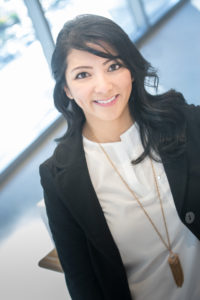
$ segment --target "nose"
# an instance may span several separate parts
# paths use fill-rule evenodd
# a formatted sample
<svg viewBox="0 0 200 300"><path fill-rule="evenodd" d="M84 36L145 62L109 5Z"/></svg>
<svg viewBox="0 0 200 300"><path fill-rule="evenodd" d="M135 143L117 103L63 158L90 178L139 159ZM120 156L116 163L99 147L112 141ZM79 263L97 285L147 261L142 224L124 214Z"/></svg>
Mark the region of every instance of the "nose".
<svg viewBox="0 0 200 300"><path fill-rule="evenodd" d="M109 79L109 75L105 74L98 74L95 79L95 93L104 95L109 96L111 96L107 94L112 90L113 84L110 78Z"/></svg>

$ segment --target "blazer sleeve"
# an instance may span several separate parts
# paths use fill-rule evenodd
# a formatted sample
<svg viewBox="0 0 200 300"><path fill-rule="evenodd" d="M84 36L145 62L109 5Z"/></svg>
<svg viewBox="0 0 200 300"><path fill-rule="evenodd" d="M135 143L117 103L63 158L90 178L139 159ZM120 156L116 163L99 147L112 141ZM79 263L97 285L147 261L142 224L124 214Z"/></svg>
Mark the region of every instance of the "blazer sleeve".
<svg viewBox="0 0 200 300"><path fill-rule="evenodd" d="M87 240L83 232L57 194L54 184L54 180L47 165L41 165L40 168L41 183L44 191L44 198L50 227L57 251L65 276L67 286L72 299L73 300L102 300L103 298L93 269L91 263L87 244Z"/></svg>

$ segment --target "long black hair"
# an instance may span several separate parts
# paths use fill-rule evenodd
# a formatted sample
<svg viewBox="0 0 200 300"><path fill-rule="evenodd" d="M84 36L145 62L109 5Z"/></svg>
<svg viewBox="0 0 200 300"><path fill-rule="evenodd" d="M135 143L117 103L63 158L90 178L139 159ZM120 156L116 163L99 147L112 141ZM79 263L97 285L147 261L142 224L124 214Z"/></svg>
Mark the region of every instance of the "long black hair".
<svg viewBox="0 0 200 300"><path fill-rule="evenodd" d="M184 151L185 139L185 124L184 115L181 108L185 106L185 101L181 93L171 90L163 94L152 95L147 90L147 86L152 86L157 90L159 80L155 70L142 56L128 36L118 25L108 18L96 15L87 14L77 16L76 18L65 23L57 38L55 49L52 58L51 66L53 75L56 82L54 90L54 102L57 109L66 119L68 124L68 128L66 133L61 140L72 134L84 123L85 119L84 113L75 101L71 101L66 95L64 88L67 84L65 78L65 72L67 68L67 59L68 55L72 49L87 51L101 57L112 59L118 59L122 60L125 66L130 70L131 74L134 79L129 104L130 111L133 118L138 124L142 143L145 151L133 162L135 164L140 162L148 155L156 161L157 154L163 154L167 158L175 158ZM95 50L90 44L101 45L102 51ZM114 51L115 55L109 51L110 47ZM105 45L109 45L107 49Z"/></svg>

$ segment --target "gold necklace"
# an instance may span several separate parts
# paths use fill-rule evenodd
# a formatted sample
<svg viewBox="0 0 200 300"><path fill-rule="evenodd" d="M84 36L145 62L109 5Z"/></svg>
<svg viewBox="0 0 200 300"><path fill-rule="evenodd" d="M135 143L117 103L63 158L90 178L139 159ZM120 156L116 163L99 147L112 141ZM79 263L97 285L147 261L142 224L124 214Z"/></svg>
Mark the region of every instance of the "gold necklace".
<svg viewBox="0 0 200 300"><path fill-rule="evenodd" d="M173 252L171 246L167 224L165 215L161 198L158 184L155 171L152 160L150 159L153 175L157 193L159 199L163 220L165 229L167 237L167 244L153 221L143 206L141 202L135 193L129 186L120 173L108 154L107 153L102 145L98 142L97 143L116 172L126 187L130 192L133 196L143 211L158 235L162 242L168 250L169 251L169 255L168 262L175 282L178 287L181 287L183 283L184 279L184 277L182 267L179 258L178 254ZM96 137L93 135L94 136L96 141L97 141Z"/></svg>

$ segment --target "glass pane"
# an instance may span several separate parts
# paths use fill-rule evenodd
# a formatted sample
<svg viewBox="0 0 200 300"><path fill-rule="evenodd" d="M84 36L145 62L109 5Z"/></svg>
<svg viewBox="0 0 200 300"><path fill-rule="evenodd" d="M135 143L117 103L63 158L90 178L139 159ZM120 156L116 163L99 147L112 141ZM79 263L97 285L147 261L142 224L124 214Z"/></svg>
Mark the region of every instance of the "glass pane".
<svg viewBox="0 0 200 300"><path fill-rule="evenodd" d="M0 96L1 100L0 105L0 134L1 138L0 159L0 171L2 171L26 148L31 144L58 115L56 111L53 107L52 94L52 90L53 82L51 78L49 69L44 56L40 44L35 36L33 28L23 1L14 0L0 1L0 79L1 85Z"/></svg>
<svg viewBox="0 0 200 300"><path fill-rule="evenodd" d="M50 25L54 39L56 38L58 33L66 21L71 19L77 15L85 13L89 13L101 15L112 19L122 27L129 35L133 35L137 28L132 15L128 7L127 6L126 1L122 0L103 0L99 1L87 0L40 0L41 3L45 12L45 15Z"/></svg>
<svg viewBox="0 0 200 300"><path fill-rule="evenodd" d="M181 1L179 0L142 0L146 13L149 18L150 23L154 23L163 15L172 7L179 2Z"/></svg>

